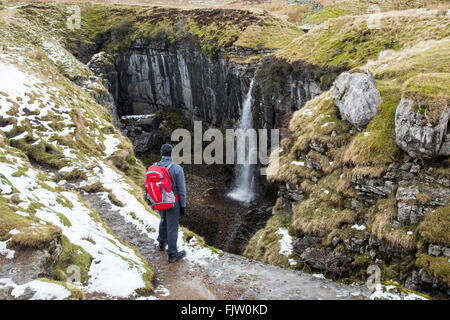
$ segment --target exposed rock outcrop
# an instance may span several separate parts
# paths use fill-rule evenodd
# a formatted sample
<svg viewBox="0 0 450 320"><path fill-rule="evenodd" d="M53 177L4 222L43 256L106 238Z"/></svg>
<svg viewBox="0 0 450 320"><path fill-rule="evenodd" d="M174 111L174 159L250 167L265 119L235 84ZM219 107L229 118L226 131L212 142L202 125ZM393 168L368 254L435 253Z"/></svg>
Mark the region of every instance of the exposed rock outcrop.
<svg viewBox="0 0 450 320"><path fill-rule="evenodd" d="M170 140L170 130L162 125L163 118L159 115L145 115L141 116L125 116L121 117L118 126L122 133L128 137L133 143L135 152L139 154L146 152L158 153L161 146L164 142Z"/></svg>
<svg viewBox="0 0 450 320"><path fill-rule="evenodd" d="M242 99L255 72L257 65L247 65L238 63L221 56L216 59L211 58L204 54L198 44L191 40L184 40L172 46L167 43L158 43L150 40L138 39L130 48L116 58L115 63L117 67L119 79L119 91L113 95L118 95L117 103L119 116L151 114L157 111L180 111L191 125L194 120L206 121L216 126L230 128L240 119ZM265 92L262 83L255 81L254 91L255 127L262 128L274 128L280 126L285 113L299 109L309 100L322 92L318 81L302 76L289 76L278 93Z"/></svg>
<svg viewBox="0 0 450 320"><path fill-rule="evenodd" d="M429 121L429 116L426 110L419 108L416 102L411 99L403 97L400 102L396 110L395 121L395 129L397 145L411 156L415 158L426 159L431 159L439 155L450 155L449 140L445 141L446 138L447 126L450 114L450 108L446 107L440 115L438 123L434 124Z"/></svg>
<svg viewBox="0 0 450 320"><path fill-rule="evenodd" d="M25 283L43 277L53 277L53 269L58 260L62 250L62 247L60 239L55 239L47 246L49 247L36 250L29 248L20 249L16 251L14 259L11 260L7 259L0 255L0 278L9 278L19 284Z"/></svg>
<svg viewBox="0 0 450 320"><path fill-rule="evenodd" d="M342 119L346 120L353 124L356 127L360 129L364 128L372 119L376 115L381 99L380 93L376 87L374 77L367 71L361 69L364 73L357 72L355 73L343 72L336 80L332 92L332 97L335 104L339 109Z"/></svg>
<svg viewBox="0 0 450 320"><path fill-rule="evenodd" d="M137 40L127 52L117 57L116 62L118 68L120 87L118 104L120 116L134 114L149 114L158 111L181 110L187 119L191 121L203 118L212 123L219 125L227 119L238 118L242 94L241 87L241 81L246 71L243 66L229 62L223 59L212 60L202 53L200 49L193 42L185 41L177 44L176 48L171 48L165 43L157 43L146 40Z"/></svg>
<svg viewBox="0 0 450 320"><path fill-rule="evenodd" d="M87 64L90 70L97 76L102 78L105 82L105 84L108 90L117 94L118 88L118 79L117 72L114 65L114 57L104 51L100 51L92 56L91 60ZM112 97L116 100L117 96Z"/></svg>
<svg viewBox="0 0 450 320"><path fill-rule="evenodd" d="M343 253L338 250L331 250L330 248L316 247L309 247L300 256L305 263L316 269L327 272L334 276L342 276L348 271L349 263L353 260L350 256Z"/></svg>

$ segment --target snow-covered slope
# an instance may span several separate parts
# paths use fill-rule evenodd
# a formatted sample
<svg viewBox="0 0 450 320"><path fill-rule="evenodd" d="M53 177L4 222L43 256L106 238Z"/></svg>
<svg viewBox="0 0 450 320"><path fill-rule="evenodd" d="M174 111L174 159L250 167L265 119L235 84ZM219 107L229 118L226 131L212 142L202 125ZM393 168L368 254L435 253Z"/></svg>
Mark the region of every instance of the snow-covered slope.
<svg viewBox="0 0 450 320"><path fill-rule="evenodd" d="M106 91L100 80L60 45L56 39L41 39L37 42L27 41L35 32L45 33L36 26L14 28L14 24L0 24L2 39L0 57L0 202L2 208L0 215L0 258L13 262L17 251L28 249L45 250L53 240L67 239L74 248L79 248L72 258L74 265L86 267L87 279L78 285L80 290L88 295L96 295L116 298L137 296L137 292L151 292L153 273L149 265L134 248L122 242L108 230L99 217L81 198L86 192L97 193L129 222L133 222L141 232L149 233L150 238L156 240L159 219L144 202L141 188L124 172L144 173L142 166L135 160L130 143L113 127L111 117L106 108L97 104L94 98L96 93ZM34 298L62 299L72 297L65 282L52 283L47 280L64 280L64 272L44 280L35 280L28 283L14 283L6 273L0 273L0 287L10 286L14 288L12 296L20 296L27 286L35 293ZM183 234L180 230L180 247L189 251L192 260L202 261L202 257L213 257L211 250L197 245L196 238L192 238L189 244L183 242ZM66 251L67 242L62 240L62 253ZM83 264L80 257L91 257ZM77 80L78 86L66 77ZM57 260L55 267L62 267Z"/></svg>

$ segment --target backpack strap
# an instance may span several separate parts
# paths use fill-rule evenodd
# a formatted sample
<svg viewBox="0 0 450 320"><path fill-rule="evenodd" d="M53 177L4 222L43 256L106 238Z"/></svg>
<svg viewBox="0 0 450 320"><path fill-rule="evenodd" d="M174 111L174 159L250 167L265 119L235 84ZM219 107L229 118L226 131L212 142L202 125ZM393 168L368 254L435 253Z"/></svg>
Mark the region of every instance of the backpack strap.
<svg viewBox="0 0 450 320"><path fill-rule="evenodd" d="M168 170L173 166L174 162L172 162L166 167L167 169Z"/></svg>
<svg viewBox="0 0 450 320"><path fill-rule="evenodd" d="M173 166L174 162L170 162L168 165L164 165L163 167L167 168L168 171L172 166ZM159 162L155 162L157 163L154 163L154 165L159 166L163 166L159 164Z"/></svg>

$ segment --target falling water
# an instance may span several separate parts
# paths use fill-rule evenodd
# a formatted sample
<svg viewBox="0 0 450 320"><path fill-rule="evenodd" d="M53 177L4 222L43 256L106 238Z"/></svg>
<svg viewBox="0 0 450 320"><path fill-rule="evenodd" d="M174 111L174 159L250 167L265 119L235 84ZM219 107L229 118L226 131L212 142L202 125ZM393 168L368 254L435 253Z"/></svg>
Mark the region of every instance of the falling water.
<svg viewBox="0 0 450 320"><path fill-rule="evenodd" d="M244 164L237 165L235 184L234 188L229 194L230 197L236 200L244 202L251 202L254 198L254 181L253 168L250 162L250 150L248 145L246 141L245 154L245 160ZM247 93L244 100L242 114L240 123L239 128L245 131L252 128L253 117L252 116L252 92L254 80L252 79Z"/></svg>

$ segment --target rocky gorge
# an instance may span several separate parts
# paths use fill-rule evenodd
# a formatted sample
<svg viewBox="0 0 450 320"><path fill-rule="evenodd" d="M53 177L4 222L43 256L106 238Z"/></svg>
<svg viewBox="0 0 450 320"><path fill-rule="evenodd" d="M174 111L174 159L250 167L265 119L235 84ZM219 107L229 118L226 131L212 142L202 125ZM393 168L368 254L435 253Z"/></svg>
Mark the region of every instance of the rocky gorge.
<svg viewBox="0 0 450 320"><path fill-rule="evenodd" d="M233 165L186 165L190 212L182 220L183 225L203 237L207 245L285 268L322 273L335 280L351 283L366 280L368 266L379 266L383 284L398 286L402 292L418 291L438 297L449 297L449 209L450 189L448 165L450 140L447 128L449 113L447 59L444 54L448 46L448 16L430 12L411 15L408 19L385 14L382 20L390 23L395 20L397 29L370 30L360 16L327 20L308 32L266 12L253 12L244 10L151 8L87 5L82 7L82 29L78 33L64 28L51 30L71 54L88 67L90 76L68 73L64 64L57 67L73 82L91 92L96 102L108 109L113 127L101 129L102 133L111 134L117 129L132 142L116 144L128 152L117 151L110 154L115 167L133 179L139 172L134 163L147 166L157 159L160 146L169 141L173 130L179 128L192 129L194 121L203 121L204 128L235 129L241 118L243 100L253 78L252 103L253 128L280 129L282 140L279 150L280 166L266 177L258 177L257 201L242 204L223 196L231 189L234 176ZM26 5L19 9L21 16L40 25L59 24L67 18L64 9L55 5ZM132 244L149 252L146 240L133 237L107 214L101 200L91 195L109 191L95 186L83 186L84 199L96 199L91 205L123 236L133 238ZM415 36L403 35L402 27L408 24ZM285 236L292 240L292 249L283 250ZM120 207L121 199L115 200L110 194L111 208ZM57 260L41 276L49 276ZM102 85L101 90L91 84L93 79ZM427 22L426 32L417 26Z"/></svg>

